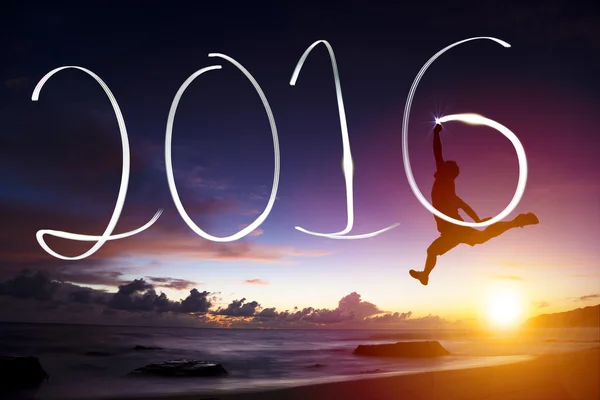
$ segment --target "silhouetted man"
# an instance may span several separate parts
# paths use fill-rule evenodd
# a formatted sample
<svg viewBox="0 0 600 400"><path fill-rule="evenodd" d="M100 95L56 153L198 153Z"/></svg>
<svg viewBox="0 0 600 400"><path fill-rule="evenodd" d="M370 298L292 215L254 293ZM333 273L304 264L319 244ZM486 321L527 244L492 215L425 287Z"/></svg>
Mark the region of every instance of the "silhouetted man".
<svg viewBox="0 0 600 400"><path fill-rule="evenodd" d="M498 222L487 227L482 231L469 227L457 225L446 221L434 215L440 235L427 249L427 256L424 271L410 270L410 275L424 285L428 284L429 276L436 264L437 257L444 254L461 243L468 244L472 246L483 243L494 237L498 236L509 229L539 223L538 218L532 213L518 215L512 221L504 222ZM447 161L443 159L440 135L442 128L441 124L436 124L434 131L433 147L437 170L434 176L435 180L432 189L432 204L436 209L450 217L463 221L457 210L461 209L476 222L483 222L491 218L480 219L472 208L456 195L454 181L459 174L459 167L455 161Z"/></svg>

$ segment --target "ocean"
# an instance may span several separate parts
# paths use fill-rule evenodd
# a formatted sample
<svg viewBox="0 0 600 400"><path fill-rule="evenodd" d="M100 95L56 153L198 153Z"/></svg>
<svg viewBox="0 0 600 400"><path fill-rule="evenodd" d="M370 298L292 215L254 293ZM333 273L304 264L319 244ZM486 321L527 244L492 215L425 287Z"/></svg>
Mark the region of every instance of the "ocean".
<svg viewBox="0 0 600 400"><path fill-rule="evenodd" d="M517 335L512 333L478 334L469 331L393 330L249 330L44 324L0 323L0 355L37 356L50 378L35 395L38 399L57 400L104 398L140 395L185 394L195 393L203 394L272 388L429 371L495 365L526 360L541 354L597 346L600 333L597 328L567 329L542 329L522 331ZM433 359L392 359L355 356L352 351L360 344L392 343L413 340L438 340L452 355ZM135 369L149 364L177 359L195 359L220 363L229 372L226 377L174 378L135 376L130 373ZM163 349L147 350L133 350L135 345L159 347Z"/></svg>

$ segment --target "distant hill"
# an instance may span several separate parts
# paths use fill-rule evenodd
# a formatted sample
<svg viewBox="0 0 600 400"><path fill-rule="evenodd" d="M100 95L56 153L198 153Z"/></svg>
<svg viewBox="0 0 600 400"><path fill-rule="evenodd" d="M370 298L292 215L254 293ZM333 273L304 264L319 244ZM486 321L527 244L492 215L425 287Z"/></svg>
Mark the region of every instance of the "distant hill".
<svg viewBox="0 0 600 400"><path fill-rule="evenodd" d="M540 328L556 328L579 327L600 327L600 303L599 305L586 307L559 313L547 314L542 314L527 320L526 325L527 327Z"/></svg>

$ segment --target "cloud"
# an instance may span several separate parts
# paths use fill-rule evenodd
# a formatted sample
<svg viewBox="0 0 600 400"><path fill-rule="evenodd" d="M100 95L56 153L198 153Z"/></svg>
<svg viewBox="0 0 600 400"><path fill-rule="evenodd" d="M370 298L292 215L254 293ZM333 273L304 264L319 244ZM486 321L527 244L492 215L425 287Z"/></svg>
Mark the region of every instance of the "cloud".
<svg viewBox="0 0 600 400"><path fill-rule="evenodd" d="M144 279L137 279L132 282L128 284L119 286L119 291L117 292L128 296L137 292L141 292L153 288L151 284L145 282Z"/></svg>
<svg viewBox="0 0 600 400"><path fill-rule="evenodd" d="M593 294L582 296L577 300L581 301L585 301L592 300L599 298L600 298L600 294L598 292L597 294Z"/></svg>
<svg viewBox="0 0 600 400"><path fill-rule="evenodd" d="M72 210L49 209L20 203L4 202L0 199L0 218L11 230L0 231L0 278L13 276L25 268L46 270L58 279L75 283L117 286L123 283L123 268L116 268L114 263L124 263L139 257L150 257L160 263L200 260L262 262L289 262L298 257L319 257L329 255L327 251L308 250L285 246L254 243L244 239L227 243L221 243L205 240L191 231L172 208L166 210L156 223L146 231L132 237L108 242L96 253L85 259L70 263L50 256L40 247L35 238L35 232L43 228L79 233L100 233L105 229L106 219L111 211L101 214L73 214ZM90 242L78 242L47 237L47 243L56 252L71 256L85 252L90 246ZM144 214L138 209L135 213L124 211L115 233L137 228L145 223L155 211L150 209ZM210 215L215 209L214 200L196 205L196 216ZM172 281L172 288L186 289L190 287L183 281Z"/></svg>
<svg viewBox="0 0 600 400"><path fill-rule="evenodd" d="M93 269L87 270L75 267L76 268L62 268L52 274L59 280L74 283L111 286L118 286L125 283L122 278L123 272L115 270L105 269Z"/></svg>
<svg viewBox="0 0 600 400"><path fill-rule="evenodd" d="M256 216L261 214L262 212L261 210L255 209L247 209L249 210L242 211L241 215L250 216Z"/></svg>
<svg viewBox="0 0 600 400"><path fill-rule="evenodd" d="M214 313L218 315L250 317L255 315L257 310L261 306L255 301L245 303L246 299L242 298L241 300L235 300L230 303L225 309L221 308Z"/></svg>
<svg viewBox="0 0 600 400"><path fill-rule="evenodd" d="M361 295L353 291L352 293L344 297L339 301L338 305L338 309L342 310L348 313L353 313L356 317L361 318L367 317L376 314L382 313L382 311L378 309L378 307L371 303L362 300Z"/></svg>
<svg viewBox="0 0 600 400"><path fill-rule="evenodd" d="M101 306L108 310L119 310L133 312L149 312L162 313L166 312L179 313L206 313L212 305L209 292L200 292L196 289L192 289L188 297L181 301L170 301L164 293L157 294L152 284L142 279L136 279L126 284L119 285L117 293L110 293L51 279L47 273L39 271L34 272L24 271L18 275L0 284L0 296L4 296L23 299L33 299L43 301L49 304L92 304ZM171 278L164 278L165 282L184 281Z"/></svg>
<svg viewBox="0 0 600 400"><path fill-rule="evenodd" d="M9 296L26 299L31 298L41 300L50 300L58 288L59 284L48 279L47 275L40 271L34 272L24 271L23 273L0 284L0 295Z"/></svg>
<svg viewBox="0 0 600 400"><path fill-rule="evenodd" d="M545 308L549 306L549 303L545 301L535 301L534 303L533 301L533 306L538 309Z"/></svg>
<svg viewBox="0 0 600 400"><path fill-rule="evenodd" d="M0 318L10 321L34 322L107 323L173 326L199 326L245 328L283 328L287 327L308 328L312 327L369 328L377 329L383 325L396 328L407 327L444 327L450 323L441 317L431 315L414 319L412 312L384 312L374 304L363 300L360 294L353 292L341 298L337 307L333 309L306 307L302 309L279 311L274 307L264 308L256 301L249 301L245 298L231 301L226 307L215 308L219 293L203 291L193 288L185 299L178 301L171 300L163 293L157 294L154 283L162 284L181 281L176 279L151 277L147 280L141 278L119 285L118 290L112 293L50 279L47 273L23 271L17 276L0 283Z"/></svg>
<svg viewBox="0 0 600 400"><path fill-rule="evenodd" d="M318 324L323 324L327 325L332 324L338 324L345 321L350 321L354 319L355 315L351 312L347 312L346 310L342 310L338 308L339 309L327 310L329 309L315 310L307 315L302 319L305 322L310 322Z"/></svg>
<svg viewBox="0 0 600 400"><path fill-rule="evenodd" d="M212 305L211 300L207 297L211 294L206 291L200 292L195 288L190 291L190 295L185 299L181 302L181 306L180 311L186 313L206 313Z"/></svg>
<svg viewBox="0 0 600 400"><path fill-rule="evenodd" d="M83 289L78 291L70 293L69 298L69 300L73 302L80 303L88 304L92 302L92 298L93 290L89 289L87 290Z"/></svg>
<svg viewBox="0 0 600 400"><path fill-rule="evenodd" d="M226 190L230 185L223 183L216 182L218 181L207 180L201 177L192 177L189 182L189 186L197 188L205 188L217 190Z"/></svg>
<svg viewBox="0 0 600 400"><path fill-rule="evenodd" d="M368 319L370 321L376 323L395 323L408 320L411 317L412 313L410 311L406 313L398 313L398 312L375 316Z"/></svg>
<svg viewBox="0 0 600 400"><path fill-rule="evenodd" d="M198 285L198 283L191 281L183 279L179 279L166 277L146 277L155 287L159 287L168 288L176 290L183 290L188 289L194 286Z"/></svg>
<svg viewBox="0 0 600 400"><path fill-rule="evenodd" d="M162 172L155 167L165 149L154 142L141 142L131 154L131 171L126 203L114 233L136 229L146 223L159 208L164 208L163 214L150 229L132 237L108 242L92 256L75 263L57 259L46 253L36 241L35 234L39 229L53 229L76 233L99 234L104 231L113 209L121 174L121 145L117 124L112 114L86 110L68 114L59 112L48 103L41 102L35 106L35 113L25 121L9 120L6 129L0 132L0 180L6 183L0 197L0 220L12 229L0 230L0 278L12 277L24 268L48 271L54 278L76 283L115 286L123 285L123 269L114 265L147 256L162 262L197 260L230 260L254 262L288 262L295 257L328 255L328 252L299 249L293 247L253 243L252 237L263 233L262 229L255 230L251 236L231 243L218 243L206 240L193 233L181 218L174 205ZM210 232L216 215L243 212L240 204L231 198L215 197L209 194L209 188L177 176L177 189L187 212L197 225ZM72 256L88 251L90 242L78 242L46 236L47 244L58 253ZM204 176L208 172L192 163L194 176ZM171 282L178 288L191 288L184 282ZM48 131L55 132L51 135L43 134Z"/></svg>
<svg viewBox="0 0 600 400"><path fill-rule="evenodd" d="M493 279L508 280L522 281L523 279L523 278L518 276L504 275L500 275L498 276L494 276Z"/></svg>
<svg viewBox="0 0 600 400"><path fill-rule="evenodd" d="M209 168L201 165L197 165L194 161L189 160L190 156L188 153L182 160L178 158L177 166L173 166L174 170L173 172L179 185L183 185L188 188L194 190L201 189L203 192L208 191L221 191L231 188L230 184L227 182L209 178L208 176L210 172ZM166 171L164 160L161 159L152 165L162 173ZM184 156L189 152L189 149L185 147L179 147L175 151L181 155L182 151Z"/></svg>
<svg viewBox="0 0 600 400"><path fill-rule="evenodd" d="M191 290L189 296L180 302L170 301L164 293L157 295L152 284L149 283L142 279L137 279L128 284L120 286L118 291L108 304L110 308L133 311L155 311L161 313L167 312L182 313L206 313L212 304L208 297L210 293L206 291L200 292L195 288Z"/></svg>
<svg viewBox="0 0 600 400"><path fill-rule="evenodd" d="M259 227L250 232L248 236L259 236L263 234L264 234L264 230ZM241 229L243 229L249 226L249 224L243 224L238 227Z"/></svg>
<svg viewBox="0 0 600 400"><path fill-rule="evenodd" d="M154 309L154 303L157 299L157 295L153 290L153 286L142 279L137 279L130 283L119 286L118 292L114 294L108 305L111 308L123 310L137 310L150 311Z"/></svg>
<svg viewBox="0 0 600 400"><path fill-rule="evenodd" d="M261 279L250 279L243 282L246 284L263 285L268 285L268 282Z"/></svg>

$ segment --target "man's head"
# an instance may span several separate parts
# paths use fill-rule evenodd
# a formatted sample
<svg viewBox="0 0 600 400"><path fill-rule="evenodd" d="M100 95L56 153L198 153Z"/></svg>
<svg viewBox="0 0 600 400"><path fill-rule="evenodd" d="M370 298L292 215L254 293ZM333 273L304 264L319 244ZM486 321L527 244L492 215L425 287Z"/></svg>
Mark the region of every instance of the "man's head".
<svg viewBox="0 0 600 400"><path fill-rule="evenodd" d="M454 161L444 161L436 173L436 178L449 179L454 180L459 174L460 170L457 163Z"/></svg>

